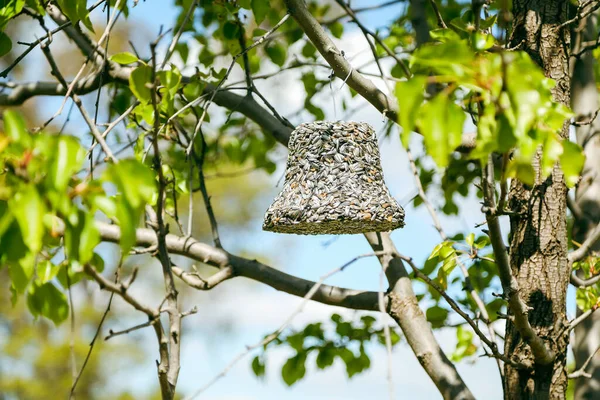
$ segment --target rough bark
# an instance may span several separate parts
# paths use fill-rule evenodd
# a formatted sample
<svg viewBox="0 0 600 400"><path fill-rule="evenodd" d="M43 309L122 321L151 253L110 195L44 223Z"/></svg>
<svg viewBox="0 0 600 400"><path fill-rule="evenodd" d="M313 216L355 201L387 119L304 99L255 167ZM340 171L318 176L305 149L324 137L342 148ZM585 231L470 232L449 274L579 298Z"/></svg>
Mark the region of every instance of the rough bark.
<svg viewBox="0 0 600 400"><path fill-rule="evenodd" d="M577 141L583 148L586 155L586 161L582 175L582 179L576 190L575 201L578 208L581 212L574 224L573 231L573 237L578 243L583 243L600 221L600 135L600 118L595 118L591 124L581 126L576 128ZM594 71L594 58L592 52L588 51L573 61L572 88L572 109L578 115L584 116L584 120L592 119L600 106ZM577 370L583 364L600 345L600 313L594 313L583 322L579 324L575 330L575 339L573 346ZM600 359L595 356L585 370L592 374L591 378L581 377L576 381L575 394L575 399L592 399L600 394ZM579 53L582 49L582 43L596 40L597 34L596 29L598 16L593 13L573 29L577 34L573 49L574 53ZM594 250L600 250L600 242L593 246Z"/></svg>
<svg viewBox="0 0 600 400"><path fill-rule="evenodd" d="M516 214L511 219L510 263L512 271L518 282L521 297L530 308L529 320L536 332L545 342L547 347L556 354L556 359L550 364L542 365L535 363L532 371L517 370L507 364L505 368L505 399L564 399L567 385L566 365L567 341L563 338L554 338L566 321L566 292L570 273L567 258L566 196L567 190L560 168L556 165L551 176L542 181L539 177L532 188L514 180L509 197L509 206ZM555 79L557 84L553 91L554 100L567 105L570 103L570 84L568 64L569 33L568 28L558 26L568 19L569 1L531 0L514 0L513 5L514 24L510 44L524 49L543 70L546 76ZM508 318L507 325L505 353L520 361L533 361L530 347L521 337L513 323ZM563 130L563 137L568 138L568 124ZM539 173L539 161L533 161L533 166Z"/></svg>

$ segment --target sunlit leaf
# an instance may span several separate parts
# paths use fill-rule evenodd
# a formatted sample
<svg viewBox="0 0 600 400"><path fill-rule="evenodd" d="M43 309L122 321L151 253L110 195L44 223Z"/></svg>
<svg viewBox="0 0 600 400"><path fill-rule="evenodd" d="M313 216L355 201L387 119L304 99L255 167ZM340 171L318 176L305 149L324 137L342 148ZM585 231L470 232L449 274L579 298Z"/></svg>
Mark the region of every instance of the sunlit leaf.
<svg viewBox="0 0 600 400"><path fill-rule="evenodd" d="M125 65L134 63L138 61L138 57L133 54L129 52L120 52L122 53L117 53L111 56L110 60L115 62L119 64Z"/></svg>
<svg viewBox="0 0 600 400"><path fill-rule="evenodd" d="M151 101L151 90L149 86L153 83L151 82L152 76L152 67L145 65L141 65L131 72L129 79L129 86L135 96L143 103L147 103Z"/></svg>
<svg viewBox="0 0 600 400"><path fill-rule="evenodd" d="M9 201L9 206L11 211L18 223L25 243L30 250L35 253L41 249L44 230L43 218L46 211L46 207L36 188L32 185L27 185L15 194L14 198Z"/></svg>
<svg viewBox="0 0 600 400"><path fill-rule="evenodd" d="M64 191L74 174L80 169L86 153L85 149L81 146L77 139L71 136L62 135L56 138L56 149L51 155L52 157L49 164L48 173L48 181L55 190Z"/></svg>
<svg viewBox="0 0 600 400"><path fill-rule="evenodd" d="M427 152L433 159L439 167L446 167L449 162L449 157L461 143L463 123L464 125L465 115L461 108L452 101L447 95L440 94L431 101L424 104L420 109L418 124L425 140L425 144Z"/></svg>
<svg viewBox="0 0 600 400"><path fill-rule="evenodd" d="M565 176L565 179L568 187L574 187L580 179L580 175L585 161L585 156L582 149L579 145L568 140L563 140L562 143L563 150L560 159L561 167Z"/></svg>
<svg viewBox="0 0 600 400"><path fill-rule="evenodd" d="M399 122L402 127L401 139L405 149L409 144L410 135L415 126L419 108L420 107L424 97L424 86L426 81L426 77L415 77L406 81L397 82L395 92L399 107Z"/></svg>
<svg viewBox="0 0 600 400"><path fill-rule="evenodd" d="M257 25L260 25L265 18L270 8L269 0L251 0L251 6L254 16Z"/></svg>
<svg viewBox="0 0 600 400"><path fill-rule="evenodd" d="M35 316L41 315L49 319L58 325L67 319L69 310L69 306L65 294L60 291L55 285L50 282L42 283L34 282L30 287L27 298L27 302L30 312Z"/></svg>

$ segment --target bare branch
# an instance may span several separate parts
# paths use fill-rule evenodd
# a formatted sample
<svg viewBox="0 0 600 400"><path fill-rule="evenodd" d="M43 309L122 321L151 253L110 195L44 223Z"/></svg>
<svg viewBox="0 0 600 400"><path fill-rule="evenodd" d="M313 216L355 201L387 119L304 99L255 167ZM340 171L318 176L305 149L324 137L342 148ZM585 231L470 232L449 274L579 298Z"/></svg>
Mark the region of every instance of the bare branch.
<svg viewBox="0 0 600 400"><path fill-rule="evenodd" d="M101 318L93 338L89 345L89 348L83 363L71 387L69 395L69 399L72 399L74 397L76 388L79 381L84 371L91 356L94 346L99 335L104 322L110 310L110 309L114 295L114 292L111 292L109 298L106 308ZM118 274L115 277L115 284L118 280Z"/></svg>
<svg viewBox="0 0 600 400"><path fill-rule="evenodd" d="M584 288L589 287L594 285L600 281L600 274L598 274L592 277L587 279L583 279L579 277L576 273L572 273L570 277L570 283L576 287L580 288Z"/></svg>
<svg viewBox="0 0 600 400"><path fill-rule="evenodd" d="M84 271L98 283L101 289L117 294L137 310L143 312L150 318L158 317L159 311L148 306L142 303L137 299L130 295L128 291L124 288L122 284L115 282L114 283L106 279L91 266L87 263L84 267Z"/></svg>
<svg viewBox="0 0 600 400"><path fill-rule="evenodd" d="M158 317L150 319L147 322L140 324L134 326L120 331L114 331L110 328L109 333L104 339L106 341L116 336L127 334L134 331L150 326L154 324L158 321Z"/></svg>
<svg viewBox="0 0 600 400"><path fill-rule="evenodd" d="M578 325L594 313L598 308L599 307L592 307L592 308L583 313L572 321L569 324L567 328L567 332L569 332L576 328Z"/></svg>
<svg viewBox="0 0 600 400"><path fill-rule="evenodd" d="M78 95L71 91L70 95L73 101L79 110L95 139L99 143L107 157L114 162L117 161L109 147L89 115ZM47 42L40 47L46 57L51 68L52 73L64 87L68 86L64 78L60 72L47 44Z"/></svg>
<svg viewBox="0 0 600 400"><path fill-rule="evenodd" d="M175 390L178 378L180 367L181 316L178 307L178 293L175 286L168 249L166 243L167 228L164 221L164 212L167 183L163 172L161 155L158 142L158 137L160 121L158 106L157 92L158 84L156 66L156 51L158 39L151 44L152 67L151 74L152 87L150 91L154 117L153 135L152 142L154 154L153 165L158 177L158 198L156 208L156 233L158 248L158 258L161 263L166 294L166 301L169 320L169 330L168 334L169 352L168 360L161 358L161 362L158 367L159 379L164 390L163 380L165 377L169 385L168 399L175 398Z"/></svg>
<svg viewBox="0 0 600 400"><path fill-rule="evenodd" d="M568 375L568 378L571 379L579 378L580 377L590 378L593 376L589 373L585 372L585 370L591 361L598 352L600 349L600 345L586 360L581 367L581 368Z"/></svg>
<svg viewBox="0 0 600 400"><path fill-rule="evenodd" d="M568 257L569 262L571 265L575 262L581 261L588 253L591 249L594 244L600 239L600 223L594 229L594 230L590 232L586 239L580 247L569 254Z"/></svg>
<svg viewBox="0 0 600 400"><path fill-rule="evenodd" d="M314 284L314 282L290 275L254 260L250 260L230 254L223 250L198 241L190 237L182 237L171 234L166 234L166 243L169 253L182 255L195 260L220 269L233 268L233 277L245 277L263 283L276 289L293 295L303 297ZM359 310L378 311L378 301L376 292L347 289L323 284L311 298L314 301L346 308ZM102 241L114 243L120 243L121 233L119 226L96 222ZM153 230L141 228L136 230L136 246L155 246L157 242L156 234ZM182 281L197 282L191 275L173 266L173 272L178 276L185 276ZM60 235L64 234L64 226L57 226L55 230L56 234ZM207 282L212 280L208 277Z"/></svg>
<svg viewBox="0 0 600 400"><path fill-rule="evenodd" d="M360 94L385 116L393 121L397 121L398 106L396 100L387 96L372 83L352 67L332 41L319 23L309 12L303 0L285 0L285 3L290 13L321 54L332 68L337 77L343 79L348 77L347 82L349 86Z"/></svg>
<svg viewBox="0 0 600 400"><path fill-rule="evenodd" d="M173 266L172 269L173 273L189 286L199 290L203 290L204 291L209 290L215 287L219 284L234 277L234 269L230 266L224 268L220 270L206 279L201 278L197 273L188 273L177 267Z"/></svg>

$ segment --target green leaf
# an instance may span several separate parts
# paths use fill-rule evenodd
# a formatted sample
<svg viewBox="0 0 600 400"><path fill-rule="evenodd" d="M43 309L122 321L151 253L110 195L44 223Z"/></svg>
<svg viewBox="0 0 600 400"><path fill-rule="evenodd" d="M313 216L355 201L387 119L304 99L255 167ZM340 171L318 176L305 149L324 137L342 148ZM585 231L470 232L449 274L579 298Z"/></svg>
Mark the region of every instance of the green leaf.
<svg viewBox="0 0 600 400"><path fill-rule="evenodd" d="M257 25L260 25L265 18L270 8L269 0L251 0L251 6L254 16Z"/></svg>
<svg viewBox="0 0 600 400"><path fill-rule="evenodd" d="M110 57L110 60L123 65L131 64L136 62L139 60L137 56L129 52L122 52L115 54Z"/></svg>
<svg viewBox="0 0 600 400"><path fill-rule="evenodd" d="M256 356L253 360L251 366L254 373L257 377L261 378L265 376L266 367L264 362L260 356Z"/></svg>
<svg viewBox="0 0 600 400"><path fill-rule="evenodd" d="M530 161L518 158L510 161L507 168L507 177L516 178L522 182L528 185L533 185L535 181L535 172L532 166Z"/></svg>
<svg viewBox="0 0 600 400"><path fill-rule="evenodd" d="M551 172L555 164L558 160L563 151L560 138L552 134L548 135L543 146L542 153L541 167L543 176L548 176Z"/></svg>
<svg viewBox="0 0 600 400"><path fill-rule="evenodd" d="M77 261L81 264L85 264L89 262L94 255L93 249L100 243L100 235L94 221L93 215L82 210L78 210L78 218L74 225L69 221L66 222L66 226L64 238L64 242L67 256L71 261Z"/></svg>
<svg viewBox="0 0 600 400"><path fill-rule="evenodd" d="M223 26L223 34L225 38L229 40L238 39L238 38L240 34L240 27L236 22L230 21L226 21Z"/></svg>
<svg viewBox="0 0 600 400"><path fill-rule="evenodd" d="M443 28L441 29L435 29L430 31L430 35L433 40L436 40L442 42L456 41L460 40L460 36L455 32L452 30L448 28Z"/></svg>
<svg viewBox="0 0 600 400"><path fill-rule="evenodd" d="M411 58L410 65L419 68L429 68L438 74L443 75L451 75L458 79L465 76L474 57L474 54L465 41L450 41L446 43L435 43L423 45L415 52Z"/></svg>
<svg viewBox="0 0 600 400"><path fill-rule="evenodd" d="M170 95L173 96L176 94L179 89L181 81L181 74L178 69L174 68L173 69L161 71L158 72L158 77L163 87L166 88Z"/></svg>
<svg viewBox="0 0 600 400"><path fill-rule="evenodd" d="M12 42L10 38L6 33L2 32L0 32L0 58L8 53L9 53L12 48Z"/></svg>
<svg viewBox="0 0 600 400"><path fill-rule="evenodd" d="M426 78L424 77L415 77L406 81L398 82L395 89L395 94L397 98L400 110L399 111L399 122L402 127L401 139L405 148L407 148L409 144L410 135L414 129L419 109L424 97L424 89Z"/></svg>
<svg viewBox="0 0 600 400"><path fill-rule="evenodd" d="M29 134L26 128L25 122L21 115L17 111L8 110L3 113L4 126L5 132L10 139L14 142L22 142L26 147L31 141Z"/></svg>
<svg viewBox="0 0 600 400"><path fill-rule="evenodd" d="M434 306L427 309L426 314L427 320L431 323L433 328L439 328L443 326L448 316L448 310L445 309L439 306Z"/></svg>
<svg viewBox="0 0 600 400"><path fill-rule="evenodd" d="M565 139L562 142L563 151L559 158L566 182L568 187L574 187L580 179L580 175L585 161L585 155L583 152L581 147L577 144Z"/></svg>
<svg viewBox="0 0 600 400"><path fill-rule="evenodd" d="M360 348L360 353L359 357L355 357L353 353L349 352L353 357L342 357L346 364L346 371L349 378L355 375L362 372L370 367L370 360L364 349L362 342Z"/></svg>
<svg viewBox="0 0 600 400"><path fill-rule="evenodd" d="M343 24L337 21L329 25L329 29L334 37L338 38L338 39L342 37L344 29L344 28Z"/></svg>
<svg viewBox="0 0 600 400"><path fill-rule="evenodd" d="M474 233L470 233L467 237L466 239L466 243L471 247L473 247L474 243L475 236Z"/></svg>
<svg viewBox="0 0 600 400"><path fill-rule="evenodd" d="M59 265L54 265L51 261L47 260L41 260L37 265L36 271L36 275L40 283L45 283L50 281L55 278L59 271L60 267Z"/></svg>
<svg viewBox="0 0 600 400"><path fill-rule="evenodd" d="M275 42L265 48L266 52L272 62L281 67L284 65L287 56L287 52L285 47L281 43Z"/></svg>
<svg viewBox="0 0 600 400"><path fill-rule="evenodd" d="M576 302L579 309L584 312L600 304L600 299L597 287L592 286L585 288L578 288L576 292Z"/></svg>
<svg viewBox="0 0 600 400"><path fill-rule="evenodd" d="M303 378L306 372L305 363L307 354L306 352L302 352L288 359L282 368L282 377L284 381L289 387L298 381Z"/></svg>
<svg viewBox="0 0 600 400"><path fill-rule="evenodd" d="M58 5L62 11L71 21L75 26L80 20L89 30L94 31L90 20L89 19L89 13L87 9L87 0L57 0Z"/></svg>
<svg viewBox="0 0 600 400"><path fill-rule="evenodd" d="M46 213L46 208L36 188L32 185L28 185L15 194L15 195L9 202L10 210L15 217L19 225L23 237L23 241L30 250L35 253L39 252L42 246L42 240L45 231L43 221L44 214Z"/></svg>
<svg viewBox="0 0 600 400"><path fill-rule="evenodd" d="M457 329L457 344L456 348L454 352L451 356L452 361L457 362L468 356L475 354L477 347L473 343L473 333L460 325Z"/></svg>
<svg viewBox="0 0 600 400"><path fill-rule="evenodd" d="M316 360L316 364L319 369L324 369L332 365L334 361L335 353L331 347L327 346L319 350Z"/></svg>
<svg viewBox="0 0 600 400"><path fill-rule="evenodd" d="M303 351L304 343L304 337L303 333L299 333L292 335L288 336L285 340L290 346L290 347L299 352Z"/></svg>
<svg viewBox="0 0 600 400"><path fill-rule="evenodd" d="M105 172L102 178L103 182L109 182L115 185L118 191L116 215L121 228L121 241L120 243L123 254L127 254L131 248L135 243L135 230L139 222L145 204L151 201L156 192L156 185L153 172L143 164L134 159L126 159L117 164L111 164Z"/></svg>
<svg viewBox="0 0 600 400"><path fill-rule="evenodd" d="M43 15L41 16L45 15L45 11L44 6L41 2L40 0L26 0L26 4L31 8L35 10L38 14Z"/></svg>
<svg viewBox="0 0 600 400"><path fill-rule="evenodd" d="M439 94L431 101L424 104L421 108L418 123L425 140L425 145L427 152L433 159L439 167L446 167L449 162L449 157L461 143L463 126L465 118L465 114L460 107L450 100L448 96L444 94Z"/></svg>
<svg viewBox="0 0 600 400"><path fill-rule="evenodd" d="M495 38L490 34L486 34L479 32L475 32L472 37L473 45L476 50L481 51L486 50L492 47L495 42Z"/></svg>
<svg viewBox="0 0 600 400"><path fill-rule="evenodd" d="M48 182L58 191L64 191L68 185L73 175L80 169L86 154L86 150L82 147L77 139L71 136L62 135L56 138L56 149L52 153L48 168Z"/></svg>
<svg viewBox="0 0 600 400"><path fill-rule="evenodd" d="M147 103L151 101L151 90L148 86L152 84L151 80L152 78L152 67L145 65L141 65L131 72L129 80L129 86L131 90L138 100L143 103Z"/></svg>
<svg viewBox="0 0 600 400"><path fill-rule="evenodd" d="M303 46L302 51L302 55L305 57L310 58L314 58L314 57L316 53L316 48L309 42L308 42Z"/></svg>
<svg viewBox="0 0 600 400"><path fill-rule="evenodd" d="M21 12L23 7L25 4L25 0L4 0L0 5L0 31L4 29L9 20L15 17Z"/></svg>
<svg viewBox="0 0 600 400"><path fill-rule="evenodd" d="M9 274L13 287L17 293L21 293L24 291L32 277L35 269L35 253L28 252L17 262L11 263L8 268Z"/></svg>
<svg viewBox="0 0 600 400"><path fill-rule="evenodd" d="M57 326L68 318L69 306L66 297L55 285L50 282L48 282L41 284L38 282L34 282L34 284L30 286L27 298L27 302L30 312L35 316L41 315L53 321Z"/></svg>

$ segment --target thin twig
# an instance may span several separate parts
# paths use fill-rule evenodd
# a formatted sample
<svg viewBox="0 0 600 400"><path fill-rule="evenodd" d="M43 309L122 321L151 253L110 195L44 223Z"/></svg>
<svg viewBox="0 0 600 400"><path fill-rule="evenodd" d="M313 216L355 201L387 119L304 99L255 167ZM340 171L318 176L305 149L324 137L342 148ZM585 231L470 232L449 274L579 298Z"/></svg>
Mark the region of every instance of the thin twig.
<svg viewBox="0 0 600 400"><path fill-rule="evenodd" d="M563 28L586 17L596 11L600 6L600 2L596 0L589 0L585 2L578 6L577 15L571 19L568 20L559 25L557 28ZM585 8L590 5L593 6L587 9Z"/></svg>
<svg viewBox="0 0 600 400"><path fill-rule="evenodd" d="M438 27L441 28L446 29L448 28L446 24L443 19L436 2L435 0L430 0L431 5L433 10L436 17Z"/></svg>
<svg viewBox="0 0 600 400"><path fill-rule="evenodd" d="M572 373L571 372L568 376L569 379L573 379L581 377L589 378L593 377L591 373L585 372L585 370L591 361L593 359L600 349L600 346L596 348L596 349L586 360L580 368Z"/></svg>
<svg viewBox="0 0 600 400"><path fill-rule="evenodd" d="M65 266L66 277L68 290L68 295L70 315L70 338L69 342L70 352L70 360L72 372L72 387L74 387L78 376L77 366L76 366L75 343L75 317L74 304L72 296L72 287L71 280L69 272L69 267ZM73 393L70 397L73 397Z"/></svg>
<svg viewBox="0 0 600 400"><path fill-rule="evenodd" d="M134 326L120 331L117 331L109 330L109 334L103 339L106 341L116 336L127 334L134 331L147 327L148 327L154 324L158 321L158 317L150 319L147 322L140 324Z"/></svg>
<svg viewBox="0 0 600 400"><path fill-rule="evenodd" d="M590 233L586 239L579 248L575 250L568 255L568 259L570 264L580 261L587 255L596 242L600 240L600 223Z"/></svg>
<svg viewBox="0 0 600 400"><path fill-rule="evenodd" d="M238 58L249 52L249 51L263 43L267 38L287 21L291 14L286 13L282 19L259 39L242 51L233 57L232 61L223 77L216 86L203 110L202 114L196 125L193 135L191 137L190 143L186 151L189 156L192 151L194 140L200 129L206 117L208 109L213 102L217 93L228 77L237 61ZM199 104L198 99L189 104L197 103L195 105Z"/></svg>
<svg viewBox="0 0 600 400"><path fill-rule="evenodd" d="M390 327L384 321L383 327L385 339L385 343L387 355L387 380L389 396L390 400L394 400L394 389L392 376L393 368L392 345L390 330ZM385 307L384 295L385 274L385 268L382 264L382 269L380 275L380 289L378 293L378 301L379 309L381 313L382 317L387 314Z"/></svg>
<svg viewBox="0 0 600 400"><path fill-rule="evenodd" d="M364 26L358 19L356 15L352 9L342 0L336 0L336 3L342 7L348 14L356 25L364 32L371 36L384 50L387 54L395 60L402 69L407 77L413 76L405 61L397 57L395 53L379 38L379 36Z"/></svg>
<svg viewBox="0 0 600 400"><path fill-rule="evenodd" d="M189 7L187 12L182 22L180 27L174 36L170 44L163 60L160 67L161 71L163 69L175 50L176 45L177 45L186 25L193 14L198 4L199 0L194 0ZM184 64L187 60L183 60Z"/></svg>
<svg viewBox="0 0 600 400"><path fill-rule="evenodd" d="M592 307L592 308L583 313L568 324L567 331L569 332L573 330L582 322L596 311L599 307Z"/></svg>
<svg viewBox="0 0 600 400"><path fill-rule="evenodd" d="M72 21L68 20L67 21L45 35L33 42L29 44L27 49L22 53L5 69L0 73L0 78L6 78L8 74L14 67L20 63L22 59L26 57L37 45L41 44L44 40L49 39L55 34L72 25ZM96 3L88 8L88 12L90 12L105 2L107 0L101 0Z"/></svg>
<svg viewBox="0 0 600 400"><path fill-rule="evenodd" d="M69 400L71 400L74 396L77 385L84 371L91 356L94 346L99 335L104 322L110 310L110 309L115 292L111 292L109 298L106 308L101 318L93 338L90 343L88 351L80 370L71 388L69 396ZM115 275L115 283L119 282L118 281L118 272L121 266L119 266Z"/></svg>
<svg viewBox="0 0 600 400"><path fill-rule="evenodd" d="M70 96L80 112L95 139L99 143L107 157L116 163L117 161L112 152L106 143L101 134L87 112L79 96L71 91ZM43 44L41 48L51 68L51 72L63 86L67 87L67 84L54 59L47 44Z"/></svg>

